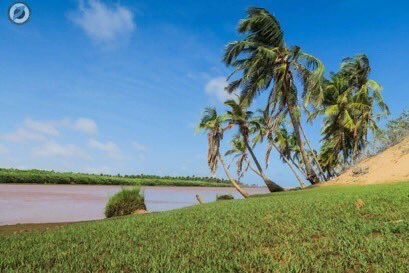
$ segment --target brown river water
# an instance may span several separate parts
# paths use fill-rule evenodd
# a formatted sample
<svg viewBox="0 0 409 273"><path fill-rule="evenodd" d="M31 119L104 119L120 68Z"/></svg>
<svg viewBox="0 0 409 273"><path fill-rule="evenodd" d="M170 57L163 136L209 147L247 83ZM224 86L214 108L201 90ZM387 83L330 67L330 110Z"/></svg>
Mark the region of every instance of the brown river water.
<svg viewBox="0 0 409 273"><path fill-rule="evenodd" d="M70 222L101 219L104 218L104 208L106 203L110 196L121 190L122 186L82 185L50 185L16 184L0 184L0 225L6 225L24 223L45 223ZM148 211L156 212L196 205L198 203L195 196L198 194L203 198L205 202L211 202L215 200L217 194L232 194L237 198L241 198L234 188L202 187L151 187L142 187ZM247 188L246 190L251 194L264 193L269 191L265 188Z"/></svg>

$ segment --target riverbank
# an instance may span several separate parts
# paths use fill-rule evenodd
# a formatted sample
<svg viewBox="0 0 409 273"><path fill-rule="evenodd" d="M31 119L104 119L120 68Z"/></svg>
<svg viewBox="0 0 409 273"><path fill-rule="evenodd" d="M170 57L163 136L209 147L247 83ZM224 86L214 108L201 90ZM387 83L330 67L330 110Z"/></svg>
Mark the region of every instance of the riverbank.
<svg viewBox="0 0 409 273"><path fill-rule="evenodd" d="M102 175L67 172L63 173L51 171L39 170L28 170L6 169L0 168L0 183L31 184L70 184L93 185L122 185L145 186L191 186L214 187L227 187L231 185L228 181L220 179L208 177L179 177L161 176L145 175L123 176L115 176L100 174Z"/></svg>
<svg viewBox="0 0 409 273"><path fill-rule="evenodd" d="M47 231L51 229L54 229L63 227L67 225L78 223L79 222L69 222L63 223L65 222L61 223L52 223L28 224L24 224L6 225L0 226L0 235L8 235L27 232L42 232Z"/></svg>
<svg viewBox="0 0 409 273"><path fill-rule="evenodd" d="M26 232L10 235L0 235L0 272L37 272L41 271L58 272L106 271L121 272L316 272L408 272L409 246L409 209L408 205L409 182L390 185L316 187L308 190L269 194L263 197L211 203L165 212L74 224L38 232Z"/></svg>

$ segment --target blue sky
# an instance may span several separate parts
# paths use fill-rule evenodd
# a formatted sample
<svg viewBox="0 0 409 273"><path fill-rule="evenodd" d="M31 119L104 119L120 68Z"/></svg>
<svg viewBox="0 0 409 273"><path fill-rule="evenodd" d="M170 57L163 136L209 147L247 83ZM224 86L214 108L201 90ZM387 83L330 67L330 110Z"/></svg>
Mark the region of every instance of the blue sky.
<svg viewBox="0 0 409 273"><path fill-rule="evenodd" d="M385 6L385 1L212 1L87 1L45 1L26 1L32 12L31 20L23 26L12 25L7 18L7 10L12 1L0 1L0 117L0 167L52 169L62 171L71 171L115 173L145 173L167 175L209 175L206 163L207 142L205 135L195 135L193 128L205 106L213 105L222 110L223 89L229 70L220 62L225 43L239 39L235 31L238 20L244 17L246 8L253 6L262 6L270 10L280 21L288 44L300 46L323 61L328 71L336 71L342 58L363 52L369 56L373 70L371 77L384 86L384 95L394 118L408 106L409 100L408 62L409 34L408 4L404 1L394 1ZM273 155L268 173L276 181L286 186L297 185L289 170ZM314 145L319 143L319 124L307 128ZM244 182L259 183L258 179L249 175ZM261 98L255 103L262 105Z"/></svg>

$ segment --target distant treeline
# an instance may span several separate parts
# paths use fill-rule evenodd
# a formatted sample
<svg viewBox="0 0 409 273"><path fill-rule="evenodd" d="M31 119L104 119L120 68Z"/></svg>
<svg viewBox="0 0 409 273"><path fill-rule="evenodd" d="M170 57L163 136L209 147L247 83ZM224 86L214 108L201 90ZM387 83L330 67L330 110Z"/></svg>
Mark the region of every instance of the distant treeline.
<svg viewBox="0 0 409 273"><path fill-rule="evenodd" d="M47 184L91 184L114 185L133 185L158 186L162 185L167 186L230 186L226 180L209 177L183 176L174 177L170 176L144 175L145 174L135 175L123 175L93 174L66 172L62 173L53 171L35 170L28 170L8 169L0 168L0 183L24 183Z"/></svg>

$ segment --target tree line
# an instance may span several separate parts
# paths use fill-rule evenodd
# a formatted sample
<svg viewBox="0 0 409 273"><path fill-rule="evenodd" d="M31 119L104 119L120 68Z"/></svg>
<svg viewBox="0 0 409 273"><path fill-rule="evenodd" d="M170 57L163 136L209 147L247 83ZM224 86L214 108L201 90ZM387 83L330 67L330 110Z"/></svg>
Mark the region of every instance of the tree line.
<svg viewBox="0 0 409 273"><path fill-rule="evenodd" d="M73 183L76 184L113 184L126 185L130 184L153 185L174 185L195 185L209 185L226 184L230 181L214 177L181 176L170 176L148 175L143 174L135 175L123 175L119 174L115 175L107 174L96 174L67 172L61 172L41 170L24 170L0 168L0 183L44 183L67 184Z"/></svg>

